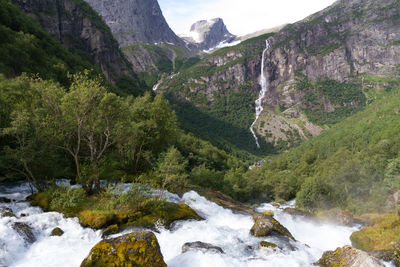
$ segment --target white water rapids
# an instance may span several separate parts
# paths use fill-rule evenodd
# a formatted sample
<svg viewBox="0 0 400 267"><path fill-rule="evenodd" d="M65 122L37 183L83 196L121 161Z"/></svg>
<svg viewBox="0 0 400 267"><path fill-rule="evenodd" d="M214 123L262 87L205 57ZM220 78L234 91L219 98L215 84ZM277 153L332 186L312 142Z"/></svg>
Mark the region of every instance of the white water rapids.
<svg viewBox="0 0 400 267"><path fill-rule="evenodd" d="M264 71L265 53L269 50L270 46L270 45L267 39L266 42L266 48L263 50L261 64L261 69L260 82L261 90L259 94L259 98L255 101L255 105L256 117L250 128L250 130L256 142L257 148L261 148L260 147L257 136L256 135L254 129L253 129L260 115L263 110L262 101L268 91L268 85L266 77Z"/></svg>
<svg viewBox="0 0 400 267"><path fill-rule="evenodd" d="M156 235L160 244L162 253L168 266L185 266L189 267L202 266L230 266L310 266L319 259L325 250L331 250L350 243L349 236L358 227L347 227L334 225L313 223L302 218L283 213L284 206L277 208L269 204L263 204L256 210L261 211L272 210L276 219L282 223L299 242L285 241L275 236L260 238L253 237L249 232L253 224L252 216L235 213L203 198L194 191L184 194L182 198L174 196L175 202L184 201L206 220L200 221L177 221L170 230L160 228ZM32 207L23 200L31 192L27 184L4 185L0 183L0 195L17 201L10 203L0 203L0 207L6 207L11 208L17 217L0 217L0 266L27 266L31 267L62 266L79 266L94 245L101 240L101 232L81 227L77 219L66 219L61 214L54 212L43 212L40 208ZM181 254L181 250L183 243L201 241L221 247L225 253L219 254L211 252L192 251ZM12 222L25 222L33 228L37 241L31 245L26 244L23 239L11 228ZM275 243L283 249L258 249L259 242L264 240ZM50 237L50 231L56 227L60 227L65 233L60 237ZM22 212L28 216L21 217ZM294 204L288 202L287 207Z"/></svg>

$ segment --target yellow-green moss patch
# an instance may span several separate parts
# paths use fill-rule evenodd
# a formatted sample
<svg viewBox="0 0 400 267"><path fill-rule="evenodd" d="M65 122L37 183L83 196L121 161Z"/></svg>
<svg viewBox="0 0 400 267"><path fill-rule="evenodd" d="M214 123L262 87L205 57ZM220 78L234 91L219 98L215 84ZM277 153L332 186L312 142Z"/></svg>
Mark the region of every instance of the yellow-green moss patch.
<svg viewBox="0 0 400 267"><path fill-rule="evenodd" d="M372 216L371 221L372 225L364 228L361 230L353 233L350 238L354 247L358 248L365 251L386 250L390 250L395 249L395 245L399 242L400 234L400 216L392 214L385 214L387 215L376 216Z"/></svg>
<svg viewBox="0 0 400 267"><path fill-rule="evenodd" d="M133 233L121 236L116 238L103 240L94 246L86 259L82 262L81 267L93 267L97 266L112 267L125 267L142 266L163 267L167 266L162 256L158 242L155 236L152 232L145 232L141 233Z"/></svg>

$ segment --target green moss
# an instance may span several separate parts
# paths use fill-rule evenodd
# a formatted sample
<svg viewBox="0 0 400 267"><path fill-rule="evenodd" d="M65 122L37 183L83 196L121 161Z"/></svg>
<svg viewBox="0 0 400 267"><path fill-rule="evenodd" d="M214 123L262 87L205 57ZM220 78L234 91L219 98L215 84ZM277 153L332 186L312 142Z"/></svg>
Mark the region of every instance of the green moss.
<svg viewBox="0 0 400 267"><path fill-rule="evenodd" d="M115 221L115 219L116 215L112 212L108 211L88 210L83 210L78 213L79 222L85 227L89 227L93 229L100 229L105 227L109 225Z"/></svg>
<svg viewBox="0 0 400 267"><path fill-rule="evenodd" d="M395 248L393 246L399 241L400 233L400 217L396 215L390 214L386 214L373 219L373 225L366 227L359 231L353 233L350 238L353 246L357 248L365 251L384 250L392 250Z"/></svg>
<svg viewBox="0 0 400 267"><path fill-rule="evenodd" d="M121 266L121 267L146 266L162 267L166 266L164 261L156 238L154 234L150 232L144 232L142 233L133 233L119 237L114 239L104 240L95 245L92 249L88 257L82 262L81 267L98 266L112 267Z"/></svg>
<svg viewBox="0 0 400 267"><path fill-rule="evenodd" d="M29 196L28 199L31 203L34 206L38 206L44 210L45 211L49 211L50 207L51 198L51 194L48 192L41 192Z"/></svg>
<svg viewBox="0 0 400 267"><path fill-rule="evenodd" d="M265 241L261 241L259 244L259 247L262 248L268 247L269 248L274 248L278 247L276 244Z"/></svg>

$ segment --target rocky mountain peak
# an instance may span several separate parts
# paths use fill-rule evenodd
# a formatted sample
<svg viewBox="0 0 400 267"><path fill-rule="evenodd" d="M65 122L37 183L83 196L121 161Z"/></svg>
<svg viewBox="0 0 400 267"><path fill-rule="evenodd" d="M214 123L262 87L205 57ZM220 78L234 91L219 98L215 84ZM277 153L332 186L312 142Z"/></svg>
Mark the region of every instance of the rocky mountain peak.
<svg viewBox="0 0 400 267"><path fill-rule="evenodd" d="M178 45L185 45L184 41L177 36L170 28L163 15L157 0L84 0L87 2L101 15L110 28L114 36L122 47L130 44L139 42L144 43L170 43Z"/></svg>
<svg viewBox="0 0 400 267"><path fill-rule="evenodd" d="M228 31L226 26L221 18L216 18L208 20L202 20L198 21L191 26L188 36L182 36L187 41L196 44L200 49L204 50L208 50L217 46L222 43L229 43L235 40L236 36L232 34Z"/></svg>

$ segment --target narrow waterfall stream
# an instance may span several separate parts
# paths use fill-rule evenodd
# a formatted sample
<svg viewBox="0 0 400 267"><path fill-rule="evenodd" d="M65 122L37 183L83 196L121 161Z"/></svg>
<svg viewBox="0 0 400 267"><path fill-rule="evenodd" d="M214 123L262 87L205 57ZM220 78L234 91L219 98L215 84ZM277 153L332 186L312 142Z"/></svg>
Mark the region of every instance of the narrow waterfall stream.
<svg viewBox="0 0 400 267"><path fill-rule="evenodd" d="M319 259L325 250L332 250L350 243L349 236L359 228L316 223L306 219L287 214L282 211L286 206L294 206L292 202L277 208L269 204L260 205L257 211L273 210L275 218L288 228L298 242L284 240L276 235L263 238L254 237L249 232L254 222L250 215L237 214L201 197L196 192L192 191L185 194L180 198L176 195L170 198L174 202L184 201L206 220L200 221L177 221L169 230L161 227L156 235L159 241L164 258L169 266L185 266L189 267L202 266L275 266L310 266ZM62 214L55 212L44 212L39 208L33 207L23 199L30 194L30 188L25 182L14 184L0 184L0 197L5 197L15 200L11 203L0 203L0 208L11 208L16 217L0 217L0 266L25 266L29 267L78 266L87 255L92 247L101 240L101 232L81 227L76 218L65 218ZM222 248L224 254L210 252L194 251L182 253L182 245L187 242L204 241ZM37 241L32 244L27 243L11 226L16 222L24 222L32 228ZM267 241L275 243L281 248L258 250L259 241ZM56 227L60 227L65 233L60 237L50 237L50 231ZM135 230L131 229L117 235L119 235Z"/></svg>
<svg viewBox="0 0 400 267"><path fill-rule="evenodd" d="M257 136L256 135L254 129L253 129L262 111L263 111L262 102L265 96L268 91L268 84L264 71L265 53L269 50L270 46L269 42L270 41L266 40L266 47L263 51L262 55L261 68L261 73L260 80L261 90L259 94L259 98L255 101L255 107L256 117L250 128L250 130L254 137L257 147L257 148L261 148L260 147Z"/></svg>

